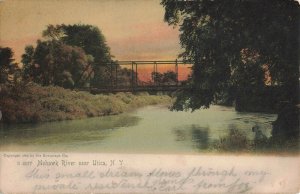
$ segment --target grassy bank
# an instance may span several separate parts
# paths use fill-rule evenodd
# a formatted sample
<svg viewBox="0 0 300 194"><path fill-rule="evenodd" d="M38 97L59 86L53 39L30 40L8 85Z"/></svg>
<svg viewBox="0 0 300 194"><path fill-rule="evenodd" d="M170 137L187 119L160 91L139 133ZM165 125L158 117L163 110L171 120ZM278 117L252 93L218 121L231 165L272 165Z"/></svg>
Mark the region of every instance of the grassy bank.
<svg viewBox="0 0 300 194"><path fill-rule="evenodd" d="M103 95L93 95L86 92L79 92L52 86L44 87L34 84L30 84L25 86L1 86L0 97L0 105L3 115L2 122L10 123L33 122L39 122L78 119L82 118L117 114L147 105L164 104L170 104L172 100L168 95L150 95L147 93L142 93L135 95L128 93L122 93Z"/></svg>
<svg viewBox="0 0 300 194"><path fill-rule="evenodd" d="M259 139L249 140L246 135L242 132L236 129L230 129L228 135L222 137L217 141L213 143L209 149L209 151L226 152L233 153L231 152L248 153L267 153L271 154L286 153L294 153L299 154L299 141L298 137L291 138L287 139L276 139L272 137L263 139Z"/></svg>

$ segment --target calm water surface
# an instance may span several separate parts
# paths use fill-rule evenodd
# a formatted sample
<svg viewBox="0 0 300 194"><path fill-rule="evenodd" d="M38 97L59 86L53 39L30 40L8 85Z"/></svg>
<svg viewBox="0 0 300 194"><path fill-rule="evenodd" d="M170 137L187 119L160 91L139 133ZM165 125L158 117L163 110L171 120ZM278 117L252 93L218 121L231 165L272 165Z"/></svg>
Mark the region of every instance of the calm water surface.
<svg viewBox="0 0 300 194"><path fill-rule="evenodd" d="M52 122L39 124L0 125L0 151L34 151L89 152L141 153L191 153L200 152L208 148L211 143L228 134L230 128L236 128L245 133L249 139L254 139L254 134L251 129L253 125L258 125L263 133L268 137L271 131L271 122L276 119L276 115L255 113L241 113L235 112L233 108L218 106L213 106L209 109L202 110L198 110L192 113L188 112L171 112L167 108L158 106L151 106L139 109L133 112L120 115L69 121Z"/></svg>

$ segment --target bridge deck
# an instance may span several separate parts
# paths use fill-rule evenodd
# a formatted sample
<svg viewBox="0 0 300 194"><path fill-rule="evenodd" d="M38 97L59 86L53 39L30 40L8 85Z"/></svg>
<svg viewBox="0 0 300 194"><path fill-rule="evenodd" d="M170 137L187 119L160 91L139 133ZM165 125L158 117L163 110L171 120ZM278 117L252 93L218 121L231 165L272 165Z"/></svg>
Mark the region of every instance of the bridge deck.
<svg viewBox="0 0 300 194"><path fill-rule="evenodd" d="M110 74L110 78L107 86L102 87L98 88L83 88L78 90L82 91L86 91L94 94L105 93L128 92L140 92L147 91L151 92L166 91L173 91L180 90L186 88L185 80L179 80L178 75L179 77L179 70L178 66L180 65L191 64L191 62L184 61L175 59L177 60L170 60L160 61L162 60L154 61L114 61L106 64L111 66L109 70ZM165 65L167 64L174 65L175 69L174 73L176 78L172 77L170 78L172 83L171 84L167 83L161 83L158 73L163 73L158 70L158 66ZM153 64L153 70L151 74L152 85L144 84L139 78L138 66L143 65L150 65ZM127 77L129 78L128 83L120 83L118 79L119 76L124 77L124 75L120 74L123 65L132 66L128 68L129 72L124 72L128 74ZM120 86L121 84L124 86ZM125 86L123 84L127 84Z"/></svg>

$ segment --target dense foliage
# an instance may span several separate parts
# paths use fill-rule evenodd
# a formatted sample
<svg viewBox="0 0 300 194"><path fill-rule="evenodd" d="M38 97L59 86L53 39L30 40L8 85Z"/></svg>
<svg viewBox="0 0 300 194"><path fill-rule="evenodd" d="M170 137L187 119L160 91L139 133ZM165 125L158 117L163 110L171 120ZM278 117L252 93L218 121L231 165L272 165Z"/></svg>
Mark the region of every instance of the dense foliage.
<svg viewBox="0 0 300 194"><path fill-rule="evenodd" d="M13 75L17 73L19 72L19 68L17 64L18 63L14 63L13 55L13 51L10 48L6 47L4 48L0 47L0 84L2 83L6 83L11 81L15 78L17 78L18 77Z"/></svg>
<svg viewBox="0 0 300 194"><path fill-rule="evenodd" d="M92 86L100 86L109 83L110 69L110 64L113 63L112 59L113 57L110 52L110 49L106 43L105 37L99 29L100 28L90 25L77 24L71 25L63 25L65 24L56 26L57 29L62 29L65 35L60 38L66 44L79 47L83 49L87 54L93 56L94 60L92 64L92 68L94 72L94 76L91 83ZM45 30L44 34L47 32Z"/></svg>
<svg viewBox="0 0 300 194"><path fill-rule="evenodd" d="M195 109L208 106L221 96L227 95L228 99L235 100L237 104L243 103L252 102L251 106L263 99L274 98L274 93L268 91L273 87L278 88L282 94L280 98L274 101L287 101L294 104L298 101L297 91L298 85L299 24L299 3L291 0L253 0L255 1L243 0L236 1L228 0L204 0L192 1L162 0L161 4L165 7L165 21L174 26L179 25L181 46L185 49L181 56L184 59L190 61L194 64L189 86L189 89L179 94L173 109L180 110L192 108ZM257 93L261 95L258 101L256 99Z"/></svg>
<svg viewBox="0 0 300 194"><path fill-rule="evenodd" d="M153 83L164 85L173 84L177 83L177 76L175 72L171 71L168 71L163 73L157 72L152 72L151 74L152 80L155 82Z"/></svg>
<svg viewBox="0 0 300 194"><path fill-rule="evenodd" d="M72 88L76 87L83 86L89 82L87 78L90 71L89 65L92 61L92 58L85 54L85 53L82 49L78 47L73 47L53 40L51 41L38 41L36 48L28 45L25 49L26 53L22 57L22 61L24 65L24 76L28 78L37 83L41 84L45 86L50 85L54 85L61 86L67 88Z"/></svg>
<svg viewBox="0 0 300 194"><path fill-rule="evenodd" d="M164 95L150 95L147 93L142 93L135 95L131 93L104 94L94 95L87 92L80 92L55 86L41 86L33 83L29 83L25 85L3 85L2 89L0 92L0 105L3 116L3 123L40 122L62 120L67 120L98 116L118 114L136 108L148 105L162 104L169 105L171 102L171 97Z"/></svg>
<svg viewBox="0 0 300 194"><path fill-rule="evenodd" d="M94 86L98 86L108 82L109 75L109 68L108 64L112 63L112 56L101 31L96 26L78 24L70 25L63 25L48 25L46 30L43 31L43 40L38 40L36 48L28 45L25 49L25 53L22 57L22 62L24 65L24 70L25 76L32 78L36 82L45 85L54 85L63 86L68 88L81 87L85 85L90 84Z"/></svg>

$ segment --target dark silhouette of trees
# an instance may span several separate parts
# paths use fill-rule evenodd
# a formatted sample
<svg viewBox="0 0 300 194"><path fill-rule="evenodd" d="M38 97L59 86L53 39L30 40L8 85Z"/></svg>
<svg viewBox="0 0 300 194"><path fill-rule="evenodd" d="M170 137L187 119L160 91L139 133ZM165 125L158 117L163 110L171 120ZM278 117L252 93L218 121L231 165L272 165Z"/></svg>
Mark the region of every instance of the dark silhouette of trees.
<svg viewBox="0 0 300 194"><path fill-rule="evenodd" d="M24 77L42 85L54 85L61 86L67 88L82 87L88 83L88 76L91 70L88 65L93 61L92 57L88 56L81 48L75 46L71 46L67 45L55 40L42 41L38 40L36 48L28 45L25 49L25 54L22 55L22 62L24 65Z"/></svg>
<svg viewBox="0 0 300 194"><path fill-rule="evenodd" d="M180 56L185 60L191 61L194 65L192 69L192 75L189 81L189 89L179 94L176 102L173 108L179 110L191 108L196 109L209 106L217 97L223 94L230 94L230 98L235 100L240 110L244 110L260 101L265 101L264 105L268 104L268 99L277 98L271 102L288 101L295 104L298 100L298 86L299 24L299 3L291 0L253 0L255 1L243 0L236 1L228 0L222 0L184 1L162 0L161 4L165 7L165 21L174 26L178 25L180 32L180 41L184 51ZM277 97L271 92L266 92L273 87L278 88L281 95Z"/></svg>
<svg viewBox="0 0 300 194"><path fill-rule="evenodd" d="M43 33L44 37L47 37L53 40L57 40L62 42L65 44L79 47L83 49L87 55L91 55L94 59L92 63L91 62L91 67L93 71L93 77L91 80L91 85L97 87L109 84L110 68L109 64L113 63L112 59L113 57L110 52L110 49L107 44L104 36L98 27L90 25L83 24L79 24L69 25L61 24L63 25L48 25L47 29Z"/></svg>
<svg viewBox="0 0 300 194"><path fill-rule="evenodd" d="M0 84L2 83L6 83L14 80L17 76L13 74L17 74L15 73L19 72L19 68L17 64L18 63L14 63L13 54L13 50L12 52L11 48L6 47L4 48L0 47Z"/></svg>
<svg viewBox="0 0 300 194"><path fill-rule="evenodd" d="M22 57L22 62L24 65L24 73L25 77L29 78L38 83L45 85L57 85L69 88L80 87L84 86L88 84L97 87L109 83L110 73L110 68L109 64L113 63L109 48L101 31L96 26L78 24L72 25L63 25L48 25L46 30L43 31L43 40L38 40L36 48L28 45L25 49L25 53Z"/></svg>
<svg viewBox="0 0 300 194"><path fill-rule="evenodd" d="M152 79L155 83L163 85L170 84L175 84L177 81L177 76L175 72L171 71L168 71L164 73L156 72L152 72L151 75Z"/></svg>

